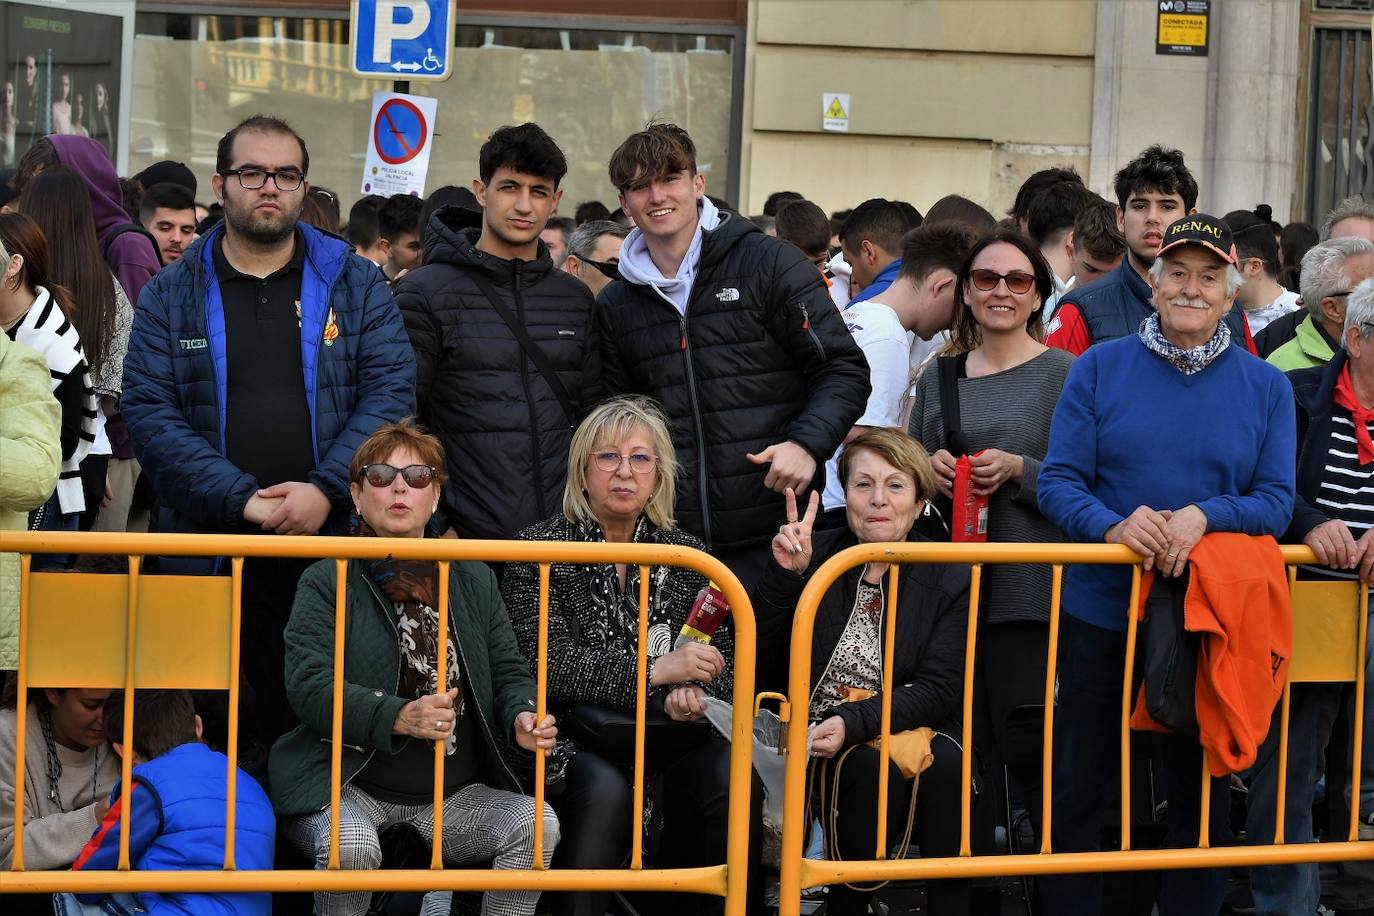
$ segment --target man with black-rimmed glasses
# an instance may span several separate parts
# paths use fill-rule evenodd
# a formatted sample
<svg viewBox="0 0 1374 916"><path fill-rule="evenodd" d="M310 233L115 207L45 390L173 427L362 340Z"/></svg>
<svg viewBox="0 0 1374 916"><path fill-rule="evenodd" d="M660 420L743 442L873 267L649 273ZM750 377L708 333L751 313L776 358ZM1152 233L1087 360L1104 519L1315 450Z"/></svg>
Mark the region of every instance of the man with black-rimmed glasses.
<svg viewBox="0 0 1374 916"><path fill-rule="evenodd" d="M414 405L414 359L399 314L381 274L343 242L299 221L308 184L309 157L304 142L281 120L256 115L231 130L220 141L212 187L226 218L150 282L140 297L126 361L122 405L139 460L159 496L151 530L222 533L264 532L291 535L345 532L351 511L348 469L354 450L381 424L409 415ZM305 560L265 559L248 562L243 588L243 671L257 697L255 722L268 742L292 724L282 685L282 631ZM207 562L163 563L186 572L212 572Z"/></svg>

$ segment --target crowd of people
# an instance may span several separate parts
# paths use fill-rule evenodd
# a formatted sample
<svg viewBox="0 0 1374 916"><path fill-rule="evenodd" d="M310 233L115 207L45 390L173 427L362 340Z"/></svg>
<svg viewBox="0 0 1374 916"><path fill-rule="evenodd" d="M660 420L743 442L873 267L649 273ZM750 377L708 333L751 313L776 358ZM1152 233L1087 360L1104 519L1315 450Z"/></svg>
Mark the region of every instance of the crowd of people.
<svg viewBox="0 0 1374 916"><path fill-rule="evenodd" d="M336 193L310 185L308 144L280 119L255 115L220 139L207 208L186 165L167 161L121 180L95 139L64 134L33 143L0 198L0 525L6 528L666 544L712 552L745 585L757 616L759 689L786 690L796 602L817 567L851 544L977 538L997 542L1125 544L1143 559L1142 608L1131 608L1128 567L1070 566L1063 577L1051 798L1044 797L1041 742L1054 581L1046 565L989 566L973 607L967 566L871 563L845 573L819 603L810 655L810 803L819 855L851 860L873 855L885 665L893 683L886 824L898 854L958 855L962 796L972 797L975 853L1040 835L1050 803L1055 851L1103 850L1119 838L1119 723L1129 614L1142 613L1141 699L1132 713L1137 845L1196 846L1204 766L1210 774L1209 843L1272 843L1278 797L1278 703L1293 645L1280 542L1310 545L1318 561L1302 577L1374 583L1374 203L1352 197L1314 226L1274 223L1267 205L1215 216L1197 211L1199 188L1179 151L1153 145L1118 171L1109 202L1064 166L1030 175L1005 219L954 193L927 209L879 197L830 215L798 192L776 192L755 217L710 194L687 131L661 122L625 138L606 166L619 205L563 205L564 152L536 123L498 128L483 145L472 186L358 201L344 216ZM635 779L644 781L644 852L650 865L685 867L723 862L731 797L728 742L706 721L709 703L732 698L736 638L728 620L711 634L693 627L715 585L683 568L558 564L548 579L547 717L535 713L541 577L533 564L452 563L443 588L434 562L388 559L347 563L340 823L329 808L337 580L333 561L256 557L243 563L238 867L328 868L335 826L342 869L375 869L433 838L435 744L444 751L442 856L446 865L530 869L539 832L546 867L619 869L631 855ZM30 691L25 760L17 762L14 677L0 706L0 868L12 864L15 765L23 766L26 868L114 868L123 820L137 869L219 869L229 786L224 695L156 689L135 694L132 747L122 746L123 695L79 687ZM1256 867L1239 883L1224 868L1166 871L1147 881L1092 874L1041 877L1031 893L1048 914L1116 912L1125 893L1170 914L1217 914L1240 891L1264 914L1374 914L1374 872L1350 862L1324 881L1314 863ZM1350 690L1340 685L1293 685L1284 818L1286 843L1335 837L1353 805L1363 838L1374 839L1374 748L1366 743L1358 796L1352 799ZM269 895L172 893L29 900L35 912L272 912ZM483 914L603 914L623 905L602 892L545 894L523 890L478 895ZM766 910L764 789L756 777L750 793L747 913ZM18 562L0 556L0 672L17 664ZM976 626L973 783L962 785L965 644ZM979 911L974 881L929 880L926 904L939 915ZM152 557L147 574L225 575L224 558ZM377 902L360 891L314 894L314 913L364 916ZM641 674L650 692L645 773L634 773L633 713ZM837 884L826 892L830 914L868 913L873 889ZM47 554L33 569L118 571L110 558ZM435 890L409 911L455 913L475 901ZM534 754L545 755L546 807L533 806ZM135 793L119 796L119 758L132 755ZM686 897L670 905L719 913L719 899ZM648 646L639 646L640 591L648 591ZM889 607L897 613L893 658L883 650Z"/></svg>

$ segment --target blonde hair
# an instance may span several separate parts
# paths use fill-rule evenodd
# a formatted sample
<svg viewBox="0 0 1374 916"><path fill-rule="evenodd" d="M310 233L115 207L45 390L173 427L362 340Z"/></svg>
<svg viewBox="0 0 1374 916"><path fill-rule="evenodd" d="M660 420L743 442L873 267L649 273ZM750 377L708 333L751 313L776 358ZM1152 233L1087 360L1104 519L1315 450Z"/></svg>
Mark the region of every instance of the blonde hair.
<svg viewBox="0 0 1374 916"><path fill-rule="evenodd" d="M880 428L865 433L846 444L841 454L838 465L838 474L843 487L847 490L850 471L856 455L861 451L870 451L880 457L899 471L909 474L915 482L918 500L930 499L938 490L937 480L927 452L921 443L899 429Z"/></svg>
<svg viewBox="0 0 1374 916"><path fill-rule="evenodd" d="M656 480L644 511L652 523L663 529L674 529L675 483L678 469L673 446L666 419L657 405L650 399L639 397L623 397L604 402L591 411L574 433L570 444L567 476L563 504L564 515L571 521L596 521L586 493L587 463L598 443L619 442L636 429L646 429L650 433L657 459L655 466Z"/></svg>

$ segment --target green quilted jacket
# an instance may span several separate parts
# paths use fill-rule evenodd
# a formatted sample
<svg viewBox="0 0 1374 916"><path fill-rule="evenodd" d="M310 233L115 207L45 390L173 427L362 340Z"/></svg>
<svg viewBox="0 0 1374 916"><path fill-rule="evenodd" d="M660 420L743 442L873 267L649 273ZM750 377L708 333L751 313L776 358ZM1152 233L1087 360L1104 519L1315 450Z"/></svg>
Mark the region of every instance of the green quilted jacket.
<svg viewBox="0 0 1374 916"><path fill-rule="evenodd" d="M303 724L276 741L269 759L270 796L279 817L316 812L328 805L332 722L335 568L333 559L312 565L301 577L292 613L285 630L285 674L288 699ZM455 639L466 678L466 701L479 717L482 745L478 750L479 770L483 783L511 791L522 791L512 768L502 756L502 747L524 754L513 743L513 721L521 711L534 711L535 683L519 650L493 574L484 563L454 562L450 568L450 638ZM346 785L375 754L396 755L411 738L392 734L395 717L408 700L396 695L400 672L400 652L394 614L358 562L349 562L344 666L342 779Z"/></svg>

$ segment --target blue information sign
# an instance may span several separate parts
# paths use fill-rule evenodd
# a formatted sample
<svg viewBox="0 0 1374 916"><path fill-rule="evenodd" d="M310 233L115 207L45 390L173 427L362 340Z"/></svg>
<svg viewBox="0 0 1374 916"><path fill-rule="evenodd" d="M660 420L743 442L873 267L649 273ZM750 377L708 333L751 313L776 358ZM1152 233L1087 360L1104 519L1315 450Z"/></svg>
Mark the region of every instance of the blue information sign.
<svg viewBox="0 0 1374 916"><path fill-rule="evenodd" d="M421 79L444 80L451 75L454 25L453 18L455 0L353 0L352 57L353 70L360 75L405 80Z"/></svg>

